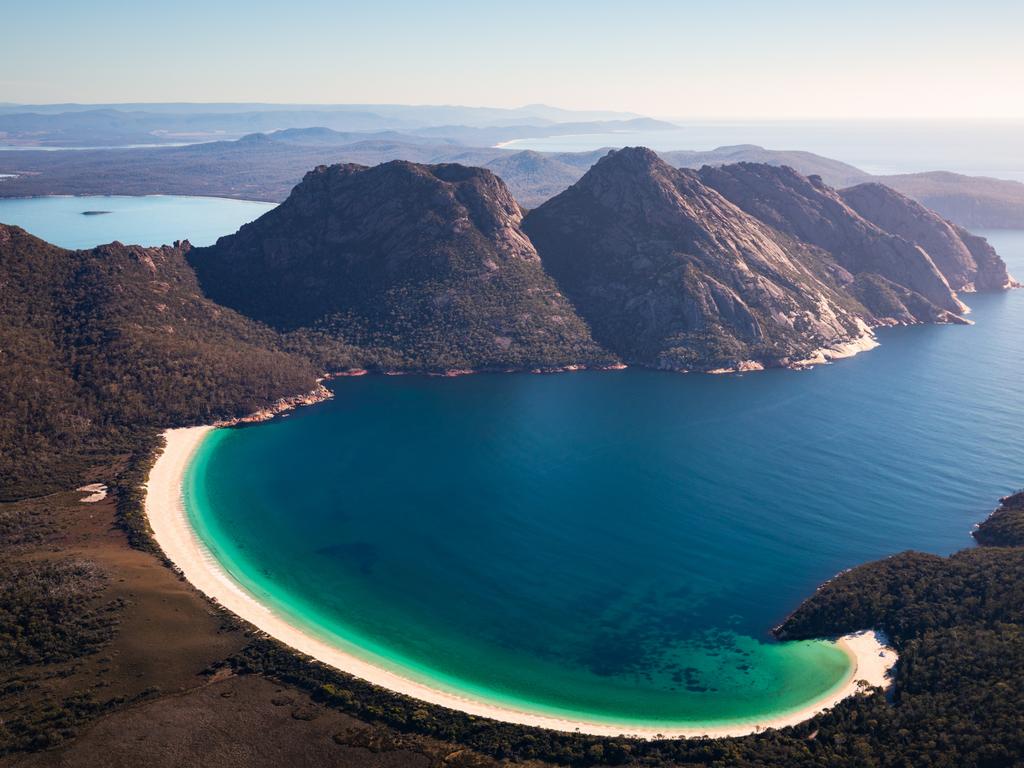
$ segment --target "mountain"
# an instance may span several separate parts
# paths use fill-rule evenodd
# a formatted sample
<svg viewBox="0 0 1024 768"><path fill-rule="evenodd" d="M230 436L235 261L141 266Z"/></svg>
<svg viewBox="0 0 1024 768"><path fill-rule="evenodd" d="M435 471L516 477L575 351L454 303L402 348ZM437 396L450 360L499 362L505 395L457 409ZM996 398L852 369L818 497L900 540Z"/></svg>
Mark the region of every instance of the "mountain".
<svg viewBox="0 0 1024 768"><path fill-rule="evenodd" d="M977 177L942 171L876 177L876 180L909 196L961 226L975 229L1002 228L1024 229L1024 186L1021 182L987 177Z"/></svg>
<svg viewBox="0 0 1024 768"><path fill-rule="evenodd" d="M706 166L699 171L701 180L748 213L776 229L829 252L839 266L855 277L850 291L882 322L952 321L966 309L932 259L922 248L903 238L885 231L862 217L817 176L805 177L791 168L749 163L715 167Z"/></svg>
<svg viewBox="0 0 1024 768"><path fill-rule="evenodd" d="M519 139L536 138L575 134L670 130L679 127L671 123L649 118L634 118L636 119L581 122L567 122L536 124L513 124L482 127L454 125L442 125L419 129L414 132L425 137L443 138L455 140L468 146L485 147Z"/></svg>
<svg viewBox="0 0 1024 768"><path fill-rule="evenodd" d="M211 247L193 250L188 256L210 298L284 331L312 329L362 348L365 366L404 369L548 368L585 363L611 362L611 357L595 344L587 328L541 266L536 250L520 229L522 210L501 180L490 171L453 164L425 165L396 161L369 168L352 164L319 167L307 175L282 205Z"/></svg>
<svg viewBox="0 0 1024 768"><path fill-rule="evenodd" d="M791 150L774 150L751 144L720 147L705 151L669 151L660 153L662 158L673 166L698 169L706 165L722 165L748 162L791 167L806 176L819 175L831 186L849 186L872 179L869 174L849 164L810 152Z"/></svg>
<svg viewBox="0 0 1024 768"><path fill-rule="evenodd" d="M313 390L317 372L307 360L284 351L279 334L205 298L185 257L189 244L149 249L115 243L84 251L68 251L39 240L17 227L0 225L0 399L0 499L42 493L57 487L72 487L97 453L127 449L138 432L245 415L279 398Z"/></svg>
<svg viewBox="0 0 1024 768"><path fill-rule="evenodd" d="M865 183L841 191L840 195L846 203L864 218L890 233L898 235L924 248L954 290L961 291L1003 289L1014 284L1005 264L984 240L976 237L913 200L888 187L878 183Z"/></svg>
<svg viewBox="0 0 1024 768"><path fill-rule="evenodd" d="M284 144L315 147L337 147L364 141L399 142L418 144L430 143L436 146L439 142L435 139L425 139L410 133L395 131L366 132L340 131L322 127L311 127L309 128L291 128L275 131L269 134L263 133L250 134L239 139L240 142L251 142L263 140L270 140Z"/></svg>
<svg viewBox="0 0 1024 768"><path fill-rule="evenodd" d="M655 130L672 124L623 113L574 112L540 107L506 109L447 106L362 105L159 105L57 105L29 107L0 107L0 144L48 147L96 147L207 141L244 136L248 133L320 127L342 132L425 131L424 135L463 141L477 139L485 145L518 138L537 137L585 131Z"/></svg>
<svg viewBox="0 0 1024 768"><path fill-rule="evenodd" d="M577 181L585 170L569 163L559 156L552 156L529 150L511 153L505 152L483 164L500 176L514 194L517 200L527 207L539 205L562 191Z"/></svg>
<svg viewBox="0 0 1024 768"><path fill-rule="evenodd" d="M225 138L236 138L250 133L319 126L341 131L367 131L398 130L408 126L403 120L388 119L371 112L347 110L327 111L307 108L290 110L262 110L247 112L170 112L124 111L114 108L101 108L45 114L26 112L0 114L0 134L5 145L52 147L90 147L210 141Z"/></svg>
<svg viewBox="0 0 1024 768"><path fill-rule="evenodd" d="M528 214L523 227L537 247L544 264L592 327L596 339L627 361L669 369L700 370L744 367L744 363L787 364L815 356L818 350L850 343L864 335L867 311L836 287L847 277L826 256L770 228L704 184L696 172L673 168L647 148L629 148L608 153L577 184Z"/></svg>
<svg viewBox="0 0 1024 768"><path fill-rule="evenodd" d="M961 286L1008 287L1004 263L987 243L892 191L870 187L847 193L858 206L869 196L892 201L876 224L858 213L840 194L816 177L806 177L790 168L744 162L694 170L674 168L648 148L628 148L608 153L579 182L529 213L522 226L537 248L544 265L592 329L595 339L627 362L683 370L728 370L797 363L847 354L870 343L864 333L872 326L926 322L966 322L959 316L966 310L946 276Z"/></svg>
<svg viewBox="0 0 1024 768"><path fill-rule="evenodd" d="M788 168L746 163L690 170L673 168L648 148L611 151L578 182L525 216L505 185L492 171L455 164L430 165L396 161L370 168L353 164L322 166L309 173L280 207L211 246L188 253L205 292L214 300L287 334L296 346L328 368L335 367L310 338L343 342L363 367L403 370L546 368L626 362L678 370L712 370L795 364L844 354L866 344L871 325L958 321L965 308L927 248L933 249L959 287L968 287L968 269L995 275L1002 263L990 248L907 200L881 227L860 215L831 187ZM552 158L518 152L500 159L519 175L545 176L552 168Z"/></svg>

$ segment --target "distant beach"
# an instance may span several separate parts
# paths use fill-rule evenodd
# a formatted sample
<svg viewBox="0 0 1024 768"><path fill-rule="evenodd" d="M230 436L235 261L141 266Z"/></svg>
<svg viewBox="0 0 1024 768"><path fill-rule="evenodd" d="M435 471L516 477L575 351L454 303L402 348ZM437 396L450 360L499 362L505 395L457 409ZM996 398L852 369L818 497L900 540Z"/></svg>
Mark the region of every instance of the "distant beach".
<svg viewBox="0 0 1024 768"><path fill-rule="evenodd" d="M183 480L191 459L213 427L176 428L165 432L166 446L152 469L147 485L145 508L156 542L189 582L206 595L241 618L299 652L378 686L434 704L482 717L530 726L608 736L629 735L644 737L722 737L747 735L770 728L780 728L802 722L860 690L863 681L872 686L888 686L887 674L898 658L880 633L867 631L841 637L836 643L850 657L851 669L845 681L826 695L801 708L772 717L726 725L675 727L663 725L646 727L574 720L527 712L439 690L373 664L329 644L296 627L256 599L227 574L195 534L189 522L183 500Z"/></svg>

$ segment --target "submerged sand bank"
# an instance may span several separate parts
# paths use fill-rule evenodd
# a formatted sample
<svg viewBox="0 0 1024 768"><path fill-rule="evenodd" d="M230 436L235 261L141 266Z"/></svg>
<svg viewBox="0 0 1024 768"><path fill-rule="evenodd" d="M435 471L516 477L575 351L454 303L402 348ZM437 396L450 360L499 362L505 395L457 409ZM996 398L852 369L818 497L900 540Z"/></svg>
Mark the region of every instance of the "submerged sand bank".
<svg viewBox="0 0 1024 768"><path fill-rule="evenodd" d="M288 619L258 601L226 573L195 534L187 518L183 500L183 477L193 454L213 427L192 427L165 431L166 447L152 469L147 485L145 509L156 541L165 554L197 589L252 625L298 651L331 666L385 688L434 704L479 716L531 726L609 736L625 734L646 737L742 736L762 730L798 724L860 690L862 680L873 686L887 686L887 674L898 657L879 632L867 631L843 637L836 642L850 657L853 665L848 680L832 693L796 711L762 720L704 727L685 727L620 725L564 719L555 716L530 713L436 689L356 657L290 624Z"/></svg>

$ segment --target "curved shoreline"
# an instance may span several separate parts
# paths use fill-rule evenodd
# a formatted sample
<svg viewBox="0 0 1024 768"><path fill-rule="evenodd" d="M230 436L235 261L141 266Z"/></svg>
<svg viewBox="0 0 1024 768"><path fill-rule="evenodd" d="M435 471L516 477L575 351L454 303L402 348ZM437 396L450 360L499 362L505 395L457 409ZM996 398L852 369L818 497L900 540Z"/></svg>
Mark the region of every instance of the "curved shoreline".
<svg viewBox="0 0 1024 768"><path fill-rule="evenodd" d="M879 632L866 631L838 638L837 645L851 658L851 671L845 682L827 695L799 709L760 721L698 727L615 725L526 712L433 688L361 659L307 633L255 599L227 573L199 539L189 523L183 500L183 478L196 449L214 427L202 426L167 430L164 434L166 445L154 464L147 481L144 508L155 540L166 556L195 588L240 618L302 654L308 655L330 666L384 688L433 704L473 715L522 725L603 736L674 737L731 737L747 735L771 728L778 728L801 723L860 690L862 680L873 686L887 687L887 674L898 657Z"/></svg>

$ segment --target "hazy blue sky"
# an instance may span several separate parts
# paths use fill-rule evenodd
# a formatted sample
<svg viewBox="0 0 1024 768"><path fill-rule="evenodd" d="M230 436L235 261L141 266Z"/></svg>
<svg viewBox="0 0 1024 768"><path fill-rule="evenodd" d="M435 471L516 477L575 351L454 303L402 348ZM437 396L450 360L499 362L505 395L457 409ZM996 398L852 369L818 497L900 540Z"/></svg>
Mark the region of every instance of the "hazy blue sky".
<svg viewBox="0 0 1024 768"><path fill-rule="evenodd" d="M671 117L895 117L1024 118L1024 4L1023 0L803 2L799 0L674 2L651 0L466 2L336 1L191 0L138 2L125 0L11 0L0 11L0 101L33 102L177 101L374 102L514 106L537 101L572 108L613 108Z"/></svg>

